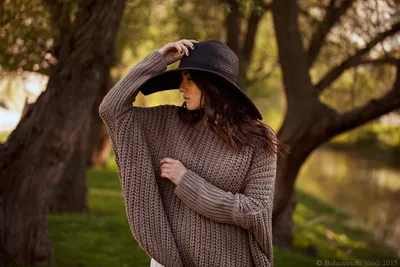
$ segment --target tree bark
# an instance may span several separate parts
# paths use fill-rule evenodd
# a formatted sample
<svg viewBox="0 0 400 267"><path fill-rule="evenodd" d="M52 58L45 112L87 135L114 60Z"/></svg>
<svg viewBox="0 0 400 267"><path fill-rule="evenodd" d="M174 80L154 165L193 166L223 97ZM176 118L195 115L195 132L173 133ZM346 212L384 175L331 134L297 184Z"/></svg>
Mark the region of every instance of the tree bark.
<svg viewBox="0 0 400 267"><path fill-rule="evenodd" d="M98 169L104 169L108 166L108 162L111 149L111 142L105 125L101 119L98 113L98 108L102 100L107 93L110 88L112 88L112 83L110 74L108 73L96 99L92 109L91 118L89 124L91 125L87 133L87 140L86 163L87 167Z"/></svg>
<svg viewBox="0 0 400 267"><path fill-rule="evenodd" d="M314 125L326 116L328 117L336 113L320 102L317 98L310 78L307 60L307 54L303 44L297 21L299 9L295 0L288 1L276 1L272 4L273 18L278 46L278 50L287 102L287 110L283 124L278 133L278 138L282 141L290 146L291 153L279 162L275 187L273 218L273 223L274 243L283 247L291 246L292 242L292 215L296 205L294 193L294 186L299 169L307 157L318 144L319 137L314 134Z"/></svg>
<svg viewBox="0 0 400 267"><path fill-rule="evenodd" d="M87 137L89 130L89 124L86 124L82 129L81 136L74 148L72 156L68 162L60 180L55 187L52 195L52 199L49 203L49 212L70 213L84 213L89 211L87 203L87 194L86 171L87 143Z"/></svg>
<svg viewBox="0 0 400 267"><path fill-rule="evenodd" d="M241 29L242 15L240 12L239 7L239 3L236 1L229 1L230 12L227 15L225 19L226 37L226 43L239 57L240 55L241 33Z"/></svg>
<svg viewBox="0 0 400 267"><path fill-rule="evenodd" d="M80 139L75 146L73 155L69 161L59 182L56 186L54 193L50 202L50 212L68 213L84 213L89 212L87 201L87 194L86 171L88 167L92 168L103 169L107 167L108 163L111 144L106 128L98 113L98 108L102 100L108 91L112 86L110 81L111 77L108 72L99 91L92 109L91 115L88 121L82 129L81 135Z"/></svg>
<svg viewBox="0 0 400 267"><path fill-rule="evenodd" d="M87 194L86 171L87 167L102 169L107 167L111 145L107 131L98 113L98 108L107 91L112 87L110 83L110 74L108 72L98 93L89 118L82 129L80 139L75 145L73 154L67 165L61 178L55 189L50 202L49 212L70 213L84 213L89 212L87 201Z"/></svg>
<svg viewBox="0 0 400 267"><path fill-rule="evenodd" d="M0 259L1 263L9 264L15 262L22 262L28 265L32 265L41 262L52 262L53 252L52 246L48 236L47 223L48 202L54 189L74 151L74 144L80 139L82 126L88 119L100 87L113 61L115 39L125 5L125 0L95 1L79 1L79 10L69 35L63 42L60 48L57 66L53 69L46 90L38 99L34 106L24 117L2 148L0 156Z"/></svg>

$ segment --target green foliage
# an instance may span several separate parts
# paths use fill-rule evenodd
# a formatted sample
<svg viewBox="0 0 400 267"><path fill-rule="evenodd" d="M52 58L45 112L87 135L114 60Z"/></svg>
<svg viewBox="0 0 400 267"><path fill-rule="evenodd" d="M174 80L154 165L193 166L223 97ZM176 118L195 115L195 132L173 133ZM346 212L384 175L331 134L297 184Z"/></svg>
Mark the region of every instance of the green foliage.
<svg viewBox="0 0 400 267"><path fill-rule="evenodd" d="M2 10L0 18L0 65L3 70L10 71L15 71L19 69L33 71L40 71L49 67L49 62L46 60L51 57L45 53L52 49L56 32L51 23L51 16L43 2L38 0L16 0L14 1L5 1L2 6Z"/></svg>

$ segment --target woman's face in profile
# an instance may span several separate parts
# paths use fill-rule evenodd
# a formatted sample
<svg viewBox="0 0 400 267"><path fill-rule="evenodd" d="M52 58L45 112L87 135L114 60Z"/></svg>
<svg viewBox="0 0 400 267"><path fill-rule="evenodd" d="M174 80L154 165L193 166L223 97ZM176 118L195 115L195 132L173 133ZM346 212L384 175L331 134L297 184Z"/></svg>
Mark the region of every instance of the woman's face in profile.
<svg viewBox="0 0 400 267"><path fill-rule="evenodd" d="M180 72L182 76L182 81L179 87L179 91L183 93L183 96L186 103L187 109L190 110L200 109L201 91L193 81L190 76L190 75L187 70L184 70ZM205 103L201 103L201 107L203 107Z"/></svg>

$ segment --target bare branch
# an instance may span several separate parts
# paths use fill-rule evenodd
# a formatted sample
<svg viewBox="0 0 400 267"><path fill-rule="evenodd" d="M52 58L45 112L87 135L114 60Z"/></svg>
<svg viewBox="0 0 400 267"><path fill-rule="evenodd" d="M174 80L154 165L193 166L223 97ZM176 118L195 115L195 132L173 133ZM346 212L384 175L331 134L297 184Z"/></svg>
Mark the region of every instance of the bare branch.
<svg viewBox="0 0 400 267"><path fill-rule="evenodd" d="M226 36L226 43L236 54L240 55L240 37L241 33L240 33L242 17L239 10L239 4L235 1L229 0L225 2L229 2L230 11L227 15L225 19Z"/></svg>
<svg viewBox="0 0 400 267"><path fill-rule="evenodd" d="M326 131L330 133L330 137L331 137L344 132L355 128L394 110L400 107L400 61L397 61L397 69L396 78L394 83L392 89L379 99L372 99L366 104L360 107L354 109L348 112L341 114L337 114L335 118L329 121L329 125Z"/></svg>
<svg viewBox="0 0 400 267"><path fill-rule="evenodd" d="M396 65L397 63L400 59L398 58L388 56L388 57L381 58L375 59L365 59L361 60L357 63L353 64L352 67L355 67L361 65L379 65L383 64Z"/></svg>
<svg viewBox="0 0 400 267"><path fill-rule="evenodd" d="M268 5L261 0L257 0L253 2L255 6L252 9L252 11L247 23L247 29L245 38L242 50L242 58L246 63L251 61L251 57L252 55L255 42L255 38L259 24L260 21L262 17L265 13L269 7L267 8ZM262 7L262 10L259 10L259 7Z"/></svg>
<svg viewBox="0 0 400 267"><path fill-rule="evenodd" d="M334 7L335 1L336 0L332 0L327 8L327 13L325 17L319 25L312 38L310 44L308 51L308 65L311 67L315 61L325 41L326 37L329 33L332 28L340 19L342 15L346 13L346 12L351 6L355 0L344 0L342 4L338 7Z"/></svg>
<svg viewBox="0 0 400 267"><path fill-rule="evenodd" d="M384 40L386 37L396 34L400 29L400 21L391 27L392 28L378 35L368 43L367 43L365 47L354 54L332 69L317 83L315 87L318 94L324 91L323 90L331 85L343 72L349 68L354 66L359 65L360 61L362 61L362 57L367 53L380 42Z"/></svg>

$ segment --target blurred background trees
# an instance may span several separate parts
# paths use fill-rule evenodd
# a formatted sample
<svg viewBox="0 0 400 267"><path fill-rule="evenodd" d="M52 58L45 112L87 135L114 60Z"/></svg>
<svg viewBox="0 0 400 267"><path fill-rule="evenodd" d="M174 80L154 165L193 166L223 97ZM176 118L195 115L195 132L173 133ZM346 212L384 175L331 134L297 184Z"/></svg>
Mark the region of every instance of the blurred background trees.
<svg viewBox="0 0 400 267"><path fill-rule="evenodd" d="M8 193L24 188L36 198L45 191L51 200L45 205L32 202L37 217L41 212L36 206L45 206L55 212L88 212L86 180L86 168L105 169L112 155L109 139L97 112L100 102L109 89L136 63L152 50L161 48L166 42L182 39L216 39L224 41L240 58L240 85L254 101L264 115L264 122L272 126L281 140L291 146L291 153L280 161L276 184L273 219L274 243L282 247L290 247L297 244L294 212L297 208L296 185L317 194L328 195L329 187L317 191L310 186L322 188L321 179L331 177L322 170L331 170L333 177L357 182L360 175L349 171L343 174L339 168L343 163L330 165L330 161L336 162L336 152L322 150L321 146L339 149L345 154L354 147L368 147L368 151L362 152L362 157L385 158L396 166L400 144L400 87L399 66L400 19L398 0L297 0L279 1L257 0L168 0L147 0L127 1L120 28L116 18L107 18L116 22L103 30L99 15L112 4L68 0L52 1L2 1L0 32L0 101L4 114L23 114L15 131L5 130L0 160L1 185L0 195L3 207L23 204L21 195ZM386 236L392 243L400 241L399 212L384 208L385 219L378 220L367 212L353 215L366 216L365 224L382 224ZM172 90L147 96L139 95L137 105L152 106L164 103L181 104L179 91ZM397 199L400 182L398 178L389 178L392 188L384 205ZM351 195L345 204L332 196L331 202L350 209ZM91 70L101 66L101 79L96 79ZM348 162L345 166L351 170L361 168L356 162ZM319 152L319 160L328 158L323 164L309 157ZM90 23L90 16L99 20L97 26ZM116 33L115 45L112 39L102 38ZM102 63L97 62L93 57L102 54ZM83 9L87 11L87 18L78 16ZM0 223L7 229L9 223L0 218ZM22 219L17 215L13 215L13 222ZM85 80L93 81L89 87ZM376 171L365 167L366 172ZM177 68L178 62L169 67ZM77 75L75 80L68 75ZM384 177L393 177L385 172ZM342 184L331 180L336 185Z"/></svg>
<svg viewBox="0 0 400 267"><path fill-rule="evenodd" d="M5 26L2 35L10 46L5 48L10 70L20 65L31 71L41 71L49 76L47 87L34 104L25 107L19 124L1 148L0 174L1 172L0 203L1 207L0 214L0 257L2 262L7 263L21 261L29 265L44 261L52 262L53 250L47 232L47 210L51 209L68 211L85 210L86 198L84 154L87 131L87 125L92 123L91 116L93 105L102 87L107 87L109 69L114 61L115 40L125 6L125 0L103 2L89 1L74 2L70 1L48 1L38 2L31 6L32 2L7 3L6 7L18 4L9 10L9 14L4 14ZM43 37L32 35L28 29L22 37L35 39L24 42L23 38L9 36L5 30L18 30L21 24L12 29L6 18L18 18L22 15L17 10L21 8L29 12L27 17L19 19L29 25L35 20L29 16L48 15L47 21L41 21L48 34ZM27 58L32 55L32 62L22 62L24 57L12 56L20 50L28 52ZM40 60L44 53L47 58ZM30 49L24 47L25 42Z"/></svg>

